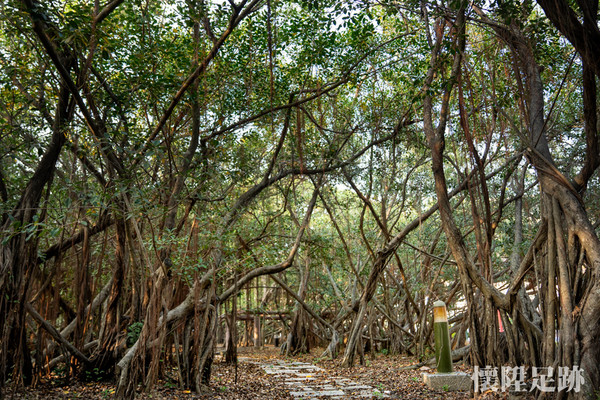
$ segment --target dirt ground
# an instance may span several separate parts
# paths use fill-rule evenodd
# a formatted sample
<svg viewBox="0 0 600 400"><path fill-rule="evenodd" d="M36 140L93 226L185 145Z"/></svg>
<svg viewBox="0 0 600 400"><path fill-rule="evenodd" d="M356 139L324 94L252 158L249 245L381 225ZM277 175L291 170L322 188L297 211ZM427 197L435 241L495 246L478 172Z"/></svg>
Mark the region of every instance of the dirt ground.
<svg viewBox="0 0 600 400"><path fill-rule="evenodd" d="M220 355L215 360L210 388L203 394L194 393L177 387L177 383L166 380L159 381L151 392L140 392L135 398L144 400L181 399L267 400L294 399L289 393L289 388L281 381L265 373L259 365L247 362L247 358L257 362L267 362L271 359L285 359L276 348L266 347L259 350L252 348L239 348L240 361L237 368L237 383L234 366L224 364ZM452 400L473 399L473 395L468 393L436 391L430 389L422 383L421 374L423 370L402 368L416 364L415 360L407 357L377 354L375 358L367 355L365 365L347 369L339 367L340 359L334 361L318 358L323 349L314 349L310 354L300 356L288 360L308 362L316 365L326 370L316 376L317 379L346 378L374 388L393 399L437 399ZM7 399L19 400L24 399L110 399L114 397L115 385L111 382L85 383L77 382L69 384L62 383L58 380L51 380L36 387L17 391L9 389L5 394ZM508 398L507 393L489 393L477 395L478 400L491 400ZM471 373L467 368L457 364L456 369Z"/></svg>

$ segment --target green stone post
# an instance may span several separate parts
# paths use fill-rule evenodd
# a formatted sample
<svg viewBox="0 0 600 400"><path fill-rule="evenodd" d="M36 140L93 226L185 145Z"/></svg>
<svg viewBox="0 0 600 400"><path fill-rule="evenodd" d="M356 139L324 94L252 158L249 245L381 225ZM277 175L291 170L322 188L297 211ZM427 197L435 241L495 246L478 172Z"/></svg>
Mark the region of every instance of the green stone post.
<svg viewBox="0 0 600 400"><path fill-rule="evenodd" d="M451 354L447 312L445 303L442 301L436 301L433 308L434 320L435 353L437 368L438 373L449 373L453 372L452 359Z"/></svg>

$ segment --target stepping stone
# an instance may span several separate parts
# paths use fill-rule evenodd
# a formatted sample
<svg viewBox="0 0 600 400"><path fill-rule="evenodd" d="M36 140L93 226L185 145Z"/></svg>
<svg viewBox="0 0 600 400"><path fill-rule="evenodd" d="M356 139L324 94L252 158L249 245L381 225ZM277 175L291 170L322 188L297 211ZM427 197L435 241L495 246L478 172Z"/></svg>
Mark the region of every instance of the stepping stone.
<svg viewBox="0 0 600 400"><path fill-rule="evenodd" d="M353 381L350 380L345 378L340 378L342 379L337 379L335 380L336 384L341 385L349 384Z"/></svg>
<svg viewBox="0 0 600 400"><path fill-rule="evenodd" d="M335 387L334 387L330 385L315 385L315 389L323 391L336 390L340 389Z"/></svg>
<svg viewBox="0 0 600 400"><path fill-rule="evenodd" d="M314 380L317 378L311 377L290 377L292 378L287 378L286 381L294 381L301 382Z"/></svg>
<svg viewBox="0 0 600 400"><path fill-rule="evenodd" d="M291 382L288 381L284 382L286 385L291 386L295 386L304 387L303 383L301 382L295 381Z"/></svg>
<svg viewBox="0 0 600 400"><path fill-rule="evenodd" d="M359 390L364 389L371 390L372 388L373 387L366 385L354 384L350 384L343 387L346 390Z"/></svg>
<svg viewBox="0 0 600 400"><path fill-rule="evenodd" d="M265 368L265 372L266 372L270 374L295 374L299 373L297 371L292 369L278 368Z"/></svg>
<svg viewBox="0 0 600 400"><path fill-rule="evenodd" d="M296 398L308 399L320 397L321 398L337 399L358 398L389 397L389 396L370 386L358 383L347 378L323 376L324 370L316 366L307 363L299 362L287 362L280 360L274 360L267 364L259 364L267 374L271 375L278 379L290 389L290 395ZM319 375L320 381L316 381L315 372Z"/></svg>
<svg viewBox="0 0 600 400"><path fill-rule="evenodd" d="M344 396L345 394L343 391L339 390L314 391L309 389L309 390L300 391L294 392L290 392L290 396L291 395L295 397L309 397L332 396Z"/></svg>

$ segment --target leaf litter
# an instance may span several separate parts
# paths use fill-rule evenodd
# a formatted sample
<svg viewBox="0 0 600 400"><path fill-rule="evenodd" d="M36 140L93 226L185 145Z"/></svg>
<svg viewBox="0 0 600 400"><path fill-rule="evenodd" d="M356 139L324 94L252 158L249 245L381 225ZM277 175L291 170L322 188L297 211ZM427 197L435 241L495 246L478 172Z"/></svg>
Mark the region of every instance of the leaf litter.
<svg viewBox="0 0 600 400"><path fill-rule="evenodd" d="M393 399L460 400L472 399L487 400L508 399L508 393L487 392L476 396L467 392L450 392L431 389L424 385L421 376L424 369L405 369L418 362L413 358L397 355L365 355L365 365L357 365L350 369L340 367L341 359L332 360L317 357L322 353L322 349L314 349L311 353L290 358L280 355L278 349L270 346L259 349L250 348L238 348L239 358L236 383L236 366L224 363L221 355L216 355L210 384L203 393L197 393L179 387L179 383L166 377L158 381L152 390L138 392L136 399L144 400L183 399L248 400L271 400L300 399L289 394L293 390L283 380L266 373L261 365L277 360L309 363L324 369L311 374L312 383L334 385L341 380L347 379L359 384L371 386L375 390L372 399L385 397ZM79 399L102 400L114 398L116 387L114 381L87 383L77 381L65 382L60 379L55 378L43 381L35 387L29 387L24 389L6 388L5 397L13 400L56 399ZM462 365L456 365L456 369L470 374L471 370ZM521 396L522 400L528 399L528 396Z"/></svg>

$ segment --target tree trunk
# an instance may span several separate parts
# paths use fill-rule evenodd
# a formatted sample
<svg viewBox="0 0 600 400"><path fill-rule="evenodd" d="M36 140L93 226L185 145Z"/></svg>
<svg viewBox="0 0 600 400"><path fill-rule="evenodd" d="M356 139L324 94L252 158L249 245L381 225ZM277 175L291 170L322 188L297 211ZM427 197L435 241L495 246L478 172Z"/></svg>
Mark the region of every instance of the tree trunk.
<svg viewBox="0 0 600 400"><path fill-rule="evenodd" d="M237 295L233 295L231 300L232 306L230 317L226 315L226 328L227 330L225 348L225 359L226 363L237 364L237 299ZM237 275L233 279L237 279Z"/></svg>
<svg viewBox="0 0 600 400"><path fill-rule="evenodd" d="M527 38L516 27L492 24L497 33L507 41L518 61L517 71L522 74L527 85L525 97L528 105L529 129L527 154L538 175L541 192L542 224L546 224L548 234L545 244L545 258L539 258L536 263L536 271L542 282L541 292L542 324L541 330L526 317L530 313L528 303L516 301L515 296L519 289L528 265L522 263L506 297L494 289L486 277L480 273L466 250L466 246L454 221L449 204L443 164L444 140L450 90L445 90L438 125L435 129L432 122L432 104L430 96L426 96L424 125L432 155L432 164L442 224L458 267L467 302L471 309L478 305L469 291L474 283L483 296L483 306L489 316L495 315L494 308L499 308L516 316L511 323L517 326L507 325L508 331L518 333L507 337L509 352L518 353L523 339L528 338L529 351L533 353L529 358L536 366L573 368L579 365L584 371L584 384L581 392L566 392L567 397L592 398L600 383L600 351L597 345L600 340L600 281L596 279L600 266L600 242L587 216L581 197L569 180L557 169L552 158L545 133L544 93L540 72ZM476 319L471 319L471 350L476 365L493 365L499 361L493 359L495 341L493 336L480 336ZM461 13L456 23L459 27L459 44L451 75L458 76L460 65L460 55L464 46L463 17ZM595 157L589 157L583 169L597 169ZM531 253L535 255L538 244L536 239L532 245ZM428 75L428 83L433 81L433 67ZM439 50L439 45L433 54L432 67ZM485 14L475 8L482 18L487 21ZM588 146L594 146L594 140L588 140ZM554 339L558 332L558 342ZM482 244L479 236L478 245Z"/></svg>
<svg viewBox="0 0 600 400"><path fill-rule="evenodd" d="M305 354L310 352L310 344L309 340L310 328L309 322L304 309L301 304L297 303L295 312L292 321L288 335L285 352L289 356L293 356L299 354ZM308 254L305 259L305 267L303 272L300 286L298 292L298 296L300 300L304 301L306 294L310 272L310 259Z"/></svg>
<svg viewBox="0 0 600 400"><path fill-rule="evenodd" d="M253 318L253 346L256 348L261 348L262 346L262 328L261 319L259 315L255 314Z"/></svg>
<svg viewBox="0 0 600 400"><path fill-rule="evenodd" d="M115 216L115 221L116 233L115 262L112 274L112 281L110 293L107 302L107 306L104 315L103 329L100 336L100 345L95 354L92 360L94 379L111 377L114 372L114 367L119 356L119 349L125 347L124 338L119 336L122 327L120 325L121 313L119 309L120 302L124 281L126 274L126 264L127 260L125 255L126 235L125 221L122 216Z"/></svg>
<svg viewBox="0 0 600 400"><path fill-rule="evenodd" d="M74 113L66 83L62 79L58 97L58 101L52 129L52 138L35 171L24 190L18 203L2 228L3 233L12 237L7 243L0 246L0 314L3 320L0 343L0 397L6 377L10 374L15 377L16 383L28 385L31 381L33 371L28 346L25 322L25 305L28 300L29 280L38 264L37 256L38 252L37 228L34 224L34 217L45 214L38 212L43 190L48 190L54 174L55 166L65 142L65 128ZM68 72L73 67L74 61L64 57L61 61Z"/></svg>

